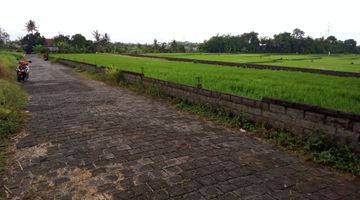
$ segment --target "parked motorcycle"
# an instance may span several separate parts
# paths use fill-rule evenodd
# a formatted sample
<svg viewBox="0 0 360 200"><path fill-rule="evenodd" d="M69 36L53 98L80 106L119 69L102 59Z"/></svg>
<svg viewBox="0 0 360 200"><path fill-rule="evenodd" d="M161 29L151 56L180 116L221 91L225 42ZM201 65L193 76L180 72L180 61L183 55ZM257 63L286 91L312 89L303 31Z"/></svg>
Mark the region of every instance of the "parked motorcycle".
<svg viewBox="0 0 360 200"><path fill-rule="evenodd" d="M21 70L17 70L17 81L19 82L23 81L24 83L26 80L26 70L24 69L19 69Z"/></svg>
<svg viewBox="0 0 360 200"><path fill-rule="evenodd" d="M29 60L30 61L20 60L19 62L19 66L16 70L17 74L17 81L19 82L23 81L24 82L28 80L29 78L29 74L28 74L30 69L29 67L29 63L33 63Z"/></svg>

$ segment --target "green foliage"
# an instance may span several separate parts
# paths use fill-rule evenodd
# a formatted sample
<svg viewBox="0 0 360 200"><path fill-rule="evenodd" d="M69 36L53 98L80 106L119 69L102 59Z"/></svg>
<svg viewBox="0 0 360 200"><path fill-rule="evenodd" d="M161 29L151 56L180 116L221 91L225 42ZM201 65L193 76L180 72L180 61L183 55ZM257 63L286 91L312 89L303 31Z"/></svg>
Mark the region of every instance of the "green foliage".
<svg viewBox="0 0 360 200"><path fill-rule="evenodd" d="M159 88L154 85L150 85L146 90L146 93L152 96L161 97L163 96L163 94Z"/></svg>
<svg viewBox="0 0 360 200"><path fill-rule="evenodd" d="M357 48L357 44L355 40L351 39L343 41L337 40L334 36L330 36L327 38L320 38L314 39L310 37L305 37L305 33L296 27L292 33L286 32L275 34L273 38L266 37L259 39L257 32L244 33L240 35L217 35L212 37L208 40L201 44L200 48L202 52L217 53L231 53L250 52L265 53L263 52L272 53L329 53L327 52L336 53L360 53Z"/></svg>
<svg viewBox="0 0 360 200"><path fill-rule="evenodd" d="M3 80L0 80L1 85L0 90L0 103L1 107L6 108L8 108L14 110L18 110L22 108L25 104L25 98L26 100L24 93L22 89L19 85L11 83L11 82Z"/></svg>
<svg viewBox="0 0 360 200"><path fill-rule="evenodd" d="M33 47L34 54L35 53L39 53L37 54L43 53L47 53L48 52L48 48L43 46L44 45L39 44Z"/></svg>
<svg viewBox="0 0 360 200"><path fill-rule="evenodd" d="M0 108L0 137L6 137L14 133L18 130L19 130L21 122L21 118L18 112L3 108Z"/></svg>
<svg viewBox="0 0 360 200"><path fill-rule="evenodd" d="M45 45L45 38L42 36L41 36L39 32L35 32L37 33L30 33L23 37L20 41L21 44L23 48L26 53L31 53L35 50L33 48L37 45Z"/></svg>
<svg viewBox="0 0 360 200"><path fill-rule="evenodd" d="M140 58L126 56L107 54L59 54L53 56L89 63L112 67L118 70L126 70L140 73L144 69L145 76L178 83L194 86L198 84L196 77L200 77L202 88L256 99L260 99L266 96L296 102L305 103L338 110L355 113L360 113L360 79L354 78L338 77L306 73L279 71L262 70L239 68L201 64L158 60L160 59Z"/></svg>
<svg viewBox="0 0 360 200"><path fill-rule="evenodd" d="M20 54L4 52L0 52L0 143L4 144L8 136L17 132L21 126L22 120L22 116L21 111L26 103L26 95L19 85L13 83L15 75L14 71L16 64L16 58L21 57ZM0 171L1 173L4 167L5 155L0 148Z"/></svg>
<svg viewBox="0 0 360 200"><path fill-rule="evenodd" d="M267 132L263 133L265 138L273 141L278 145L285 147L291 150L295 150L299 148L302 144L303 140L297 137L292 133L287 131L281 130L273 132Z"/></svg>
<svg viewBox="0 0 360 200"><path fill-rule="evenodd" d="M87 40L83 35L79 34L76 34L71 37L70 44L72 45L75 52L86 52L91 48L92 44L92 42Z"/></svg>
<svg viewBox="0 0 360 200"><path fill-rule="evenodd" d="M21 119L20 114L21 109L25 106L26 100L26 96L23 90L17 85L8 81L2 80L0 78L0 137L4 137L16 132L20 126Z"/></svg>
<svg viewBox="0 0 360 200"><path fill-rule="evenodd" d="M16 59L19 59L23 56L19 53L11 52L4 52L0 51L0 79L13 80L15 80L15 77Z"/></svg>
<svg viewBox="0 0 360 200"><path fill-rule="evenodd" d="M255 130L261 126L258 124L256 125L247 120L247 118L243 115L236 116L222 108L216 108L212 106L208 105L200 104L196 104L194 105L185 101L181 100L176 106L177 108L195 113L203 117L205 117L215 121L220 124L226 125L232 127L240 128L244 127L248 130Z"/></svg>
<svg viewBox="0 0 360 200"><path fill-rule="evenodd" d="M314 132L305 139L303 148L307 153L311 155L313 160L317 162L326 164L342 170L350 172L356 175L360 175L360 155L353 152L346 146L337 146L333 144L320 132Z"/></svg>

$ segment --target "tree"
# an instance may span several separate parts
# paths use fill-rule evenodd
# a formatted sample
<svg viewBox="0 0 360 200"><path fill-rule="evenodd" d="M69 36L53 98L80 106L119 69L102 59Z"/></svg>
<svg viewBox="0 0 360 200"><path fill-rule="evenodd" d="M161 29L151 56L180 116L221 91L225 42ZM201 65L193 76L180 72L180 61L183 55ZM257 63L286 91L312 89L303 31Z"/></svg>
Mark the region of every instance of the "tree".
<svg viewBox="0 0 360 200"><path fill-rule="evenodd" d="M344 43L344 50L347 52L351 53L355 53L357 52L357 48L356 47L357 43L356 41L352 39L347 39L349 40L345 40Z"/></svg>
<svg viewBox="0 0 360 200"><path fill-rule="evenodd" d="M305 33L305 32L298 28L295 28L293 31L292 36L296 39L302 39L304 37Z"/></svg>
<svg viewBox="0 0 360 200"><path fill-rule="evenodd" d="M45 45L45 38L42 36L41 36L39 32L37 32L33 34L33 33L28 34L20 40L20 42L25 52L28 54L33 52L33 47L37 45Z"/></svg>
<svg viewBox="0 0 360 200"><path fill-rule="evenodd" d="M37 28L36 24L34 20L29 20L26 24L25 26L28 33L31 33L38 32L38 26Z"/></svg>
<svg viewBox="0 0 360 200"><path fill-rule="evenodd" d="M53 38L53 46L58 47L58 51L61 52L66 53L71 51L70 40L70 36L61 34L58 35Z"/></svg>
<svg viewBox="0 0 360 200"><path fill-rule="evenodd" d="M293 52L292 49L292 37L290 33L286 32L282 33L279 34L275 35L274 36L274 47L275 52L285 53L289 53Z"/></svg>
<svg viewBox="0 0 360 200"><path fill-rule="evenodd" d="M55 36L53 39L54 44L59 43L68 43L69 45L70 41L70 36L66 35L58 34L60 35Z"/></svg>
<svg viewBox="0 0 360 200"><path fill-rule="evenodd" d="M334 36L330 36L328 38L327 36L326 42L327 40L330 44L334 44L337 40L338 39Z"/></svg>
<svg viewBox="0 0 360 200"><path fill-rule="evenodd" d="M248 52L255 52L259 49L260 41L258 37L258 33L254 32L249 32L251 33L245 33L240 36L240 38L243 42L243 46L242 50Z"/></svg>
<svg viewBox="0 0 360 200"><path fill-rule="evenodd" d="M105 33L104 35L100 34L98 30L94 30L96 31L93 31L93 36L95 40L94 44L95 48L95 50L99 52L103 52L111 49L109 45L110 43L110 38L109 34Z"/></svg>
<svg viewBox="0 0 360 200"><path fill-rule="evenodd" d="M109 34L105 33L102 38L101 40L105 43L110 43L110 38Z"/></svg>
<svg viewBox="0 0 360 200"><path fill-rule="evenodd" d="M8 33L0 27L0 47L4 47L6 44L10 39L10 37Z"/></svg>
<svg viewBox="0 0 360 200"><path fill-rule="evenodd" d="M185 52L185 46L182 44L175 41L177 40L173 40L170 44L169 48L170 52L177 53Z"/></svg>
<svg viewBox="0 0 360 200"><path fill-rule="evenodd" d="M159 46L157 39L154 39L153 43L153 47L152 45L153 49L154 52L159 52L160 48L160 44Z"/></svg>
<svg viewBox="0 0 360 200"><path fill-rule="evenodd" d="M98 30L96 30L92 32L92 34L95 40L95 42L100 42L101 38L101 35Z"/></svg>
<svg viewBox="0 0 360 200"><path fill-rule="evenodd" d="M87 45L87 40L83 35L79 34L76 34L72 36L71 39L71 44L78 47L83 47Z"/></svg>
<svg viewBox="0 0 360 200"><path fill-rule="evenodd" d="M92 45L92 41L87 40L83 35L79 34L76 34L71 37L70 43L73 48L74 51L77 52L88 52L90 49Z"/></svg>

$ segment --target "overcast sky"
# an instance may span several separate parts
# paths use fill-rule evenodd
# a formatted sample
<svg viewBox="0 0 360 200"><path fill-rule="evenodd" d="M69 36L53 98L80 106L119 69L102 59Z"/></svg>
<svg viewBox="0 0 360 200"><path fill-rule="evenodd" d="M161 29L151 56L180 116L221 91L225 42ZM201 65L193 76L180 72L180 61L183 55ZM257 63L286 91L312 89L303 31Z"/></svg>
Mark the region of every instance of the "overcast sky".
<svg viewBox="0 0 360 200"><path fill-rule="evenodd" d="M289 32L298 27L308 35L315 37L328 36L328 28L331 34L342 40L351 38L356 39L360 44L360 0L222 0L55 0L1 0L0 5L0 26L11 35L11 40L26 34L24 26L25 22L31 19L35 20L41 33L48 38L60 34L72 35L78 32L92 39L91 32L96 29L103 33L107 32L111 37L112 41L151 43L155 37L160 41L181 40L200 42L216 34L239 34L244 32L255 31L262 36L272 36L277 33L287 31Z"/></svg>

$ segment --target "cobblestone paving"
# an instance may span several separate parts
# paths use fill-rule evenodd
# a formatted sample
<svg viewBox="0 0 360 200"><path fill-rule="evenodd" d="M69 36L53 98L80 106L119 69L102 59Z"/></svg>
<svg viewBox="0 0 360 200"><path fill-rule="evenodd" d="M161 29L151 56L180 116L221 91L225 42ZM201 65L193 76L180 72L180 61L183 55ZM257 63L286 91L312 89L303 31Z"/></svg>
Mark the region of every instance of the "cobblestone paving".
<svg viewBox="0 0 360 200"><path fill-rule="evenodd" d="M271 146L241 133L223 128L201 120L194 115L180 112L166 103L148 98L123 89L110 87L102 83L81 77L73 73L71 69L32 57L33 62L31 82L25 83L25 88L29 92L31 99L27 108L31 114L31 119L26 130L15 139L10 166L5 179L8 197L15 199L29 198L48 199L220 199L360 199L359 180L345 177L313 165L302 162L297 158L277 150Z"/></svg>

